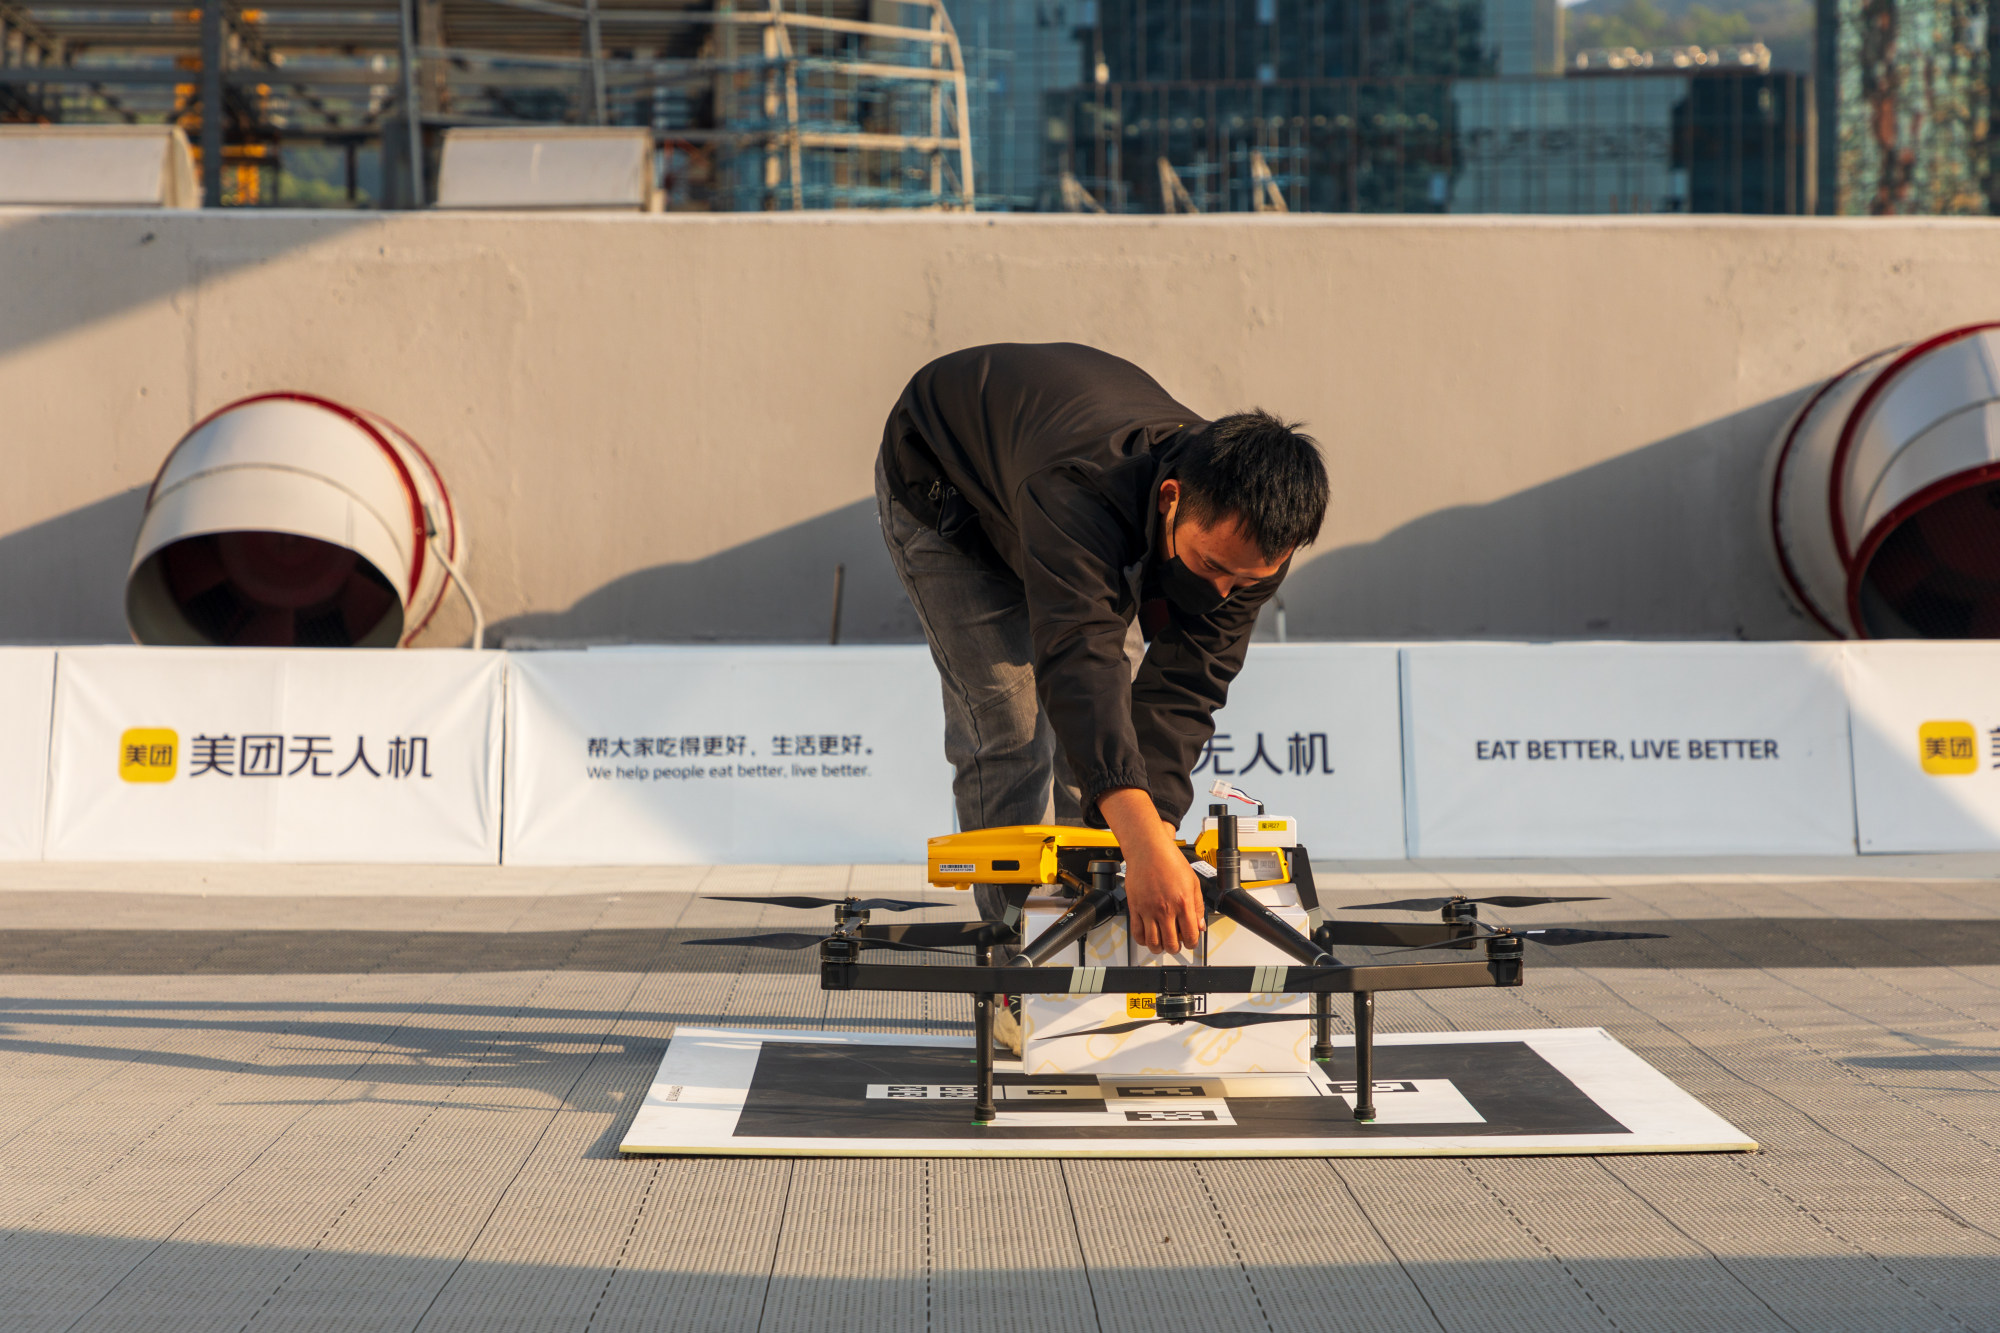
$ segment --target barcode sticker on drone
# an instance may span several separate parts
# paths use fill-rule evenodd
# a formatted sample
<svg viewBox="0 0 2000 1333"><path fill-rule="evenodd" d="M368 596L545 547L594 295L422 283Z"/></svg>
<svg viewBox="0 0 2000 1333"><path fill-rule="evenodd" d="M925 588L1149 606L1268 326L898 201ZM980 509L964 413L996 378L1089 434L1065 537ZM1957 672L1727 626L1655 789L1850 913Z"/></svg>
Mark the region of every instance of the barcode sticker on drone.
<svg viewBox="0 0 2000 1333"><path fill-rule="evenodd" d="M969 874L976 873L977 869L976 863L940 863L938 867L938 874Z"/></svg>

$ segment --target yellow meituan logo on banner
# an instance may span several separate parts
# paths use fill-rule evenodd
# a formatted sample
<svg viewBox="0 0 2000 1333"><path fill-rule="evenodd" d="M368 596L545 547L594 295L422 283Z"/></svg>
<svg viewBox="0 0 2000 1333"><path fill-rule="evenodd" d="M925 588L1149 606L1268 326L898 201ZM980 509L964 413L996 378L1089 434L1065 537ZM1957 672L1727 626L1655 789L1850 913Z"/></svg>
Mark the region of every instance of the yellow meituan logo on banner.
<svg viewBox="0 0 2000 1333"><path fill-rule="evenodd" d="M178 760L178 737L174 730L166 728L133 728L125 731L120 740L119 774L124 781L138 783L156 783L170 781L176 775Z"/></svg>
<svg viewBox="0 0 2000 1333"><path fill-rule="evenodd" d="M1919 727L1919 753L1923 772L1935 775L1964 775L1976 772L1978 768L1977 732L1971 723L1961 721L1928 721Z"/></svg>

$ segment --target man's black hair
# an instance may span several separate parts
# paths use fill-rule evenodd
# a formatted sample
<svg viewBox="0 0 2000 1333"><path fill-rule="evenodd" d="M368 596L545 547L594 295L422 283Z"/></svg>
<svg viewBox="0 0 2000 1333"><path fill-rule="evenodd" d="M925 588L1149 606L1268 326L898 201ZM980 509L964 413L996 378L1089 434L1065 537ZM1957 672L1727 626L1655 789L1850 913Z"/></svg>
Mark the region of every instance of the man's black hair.
<svg viewBox="0 0 2000 1333"><path fill-rule="evenodd" d="M1245 536L1270 560L1315 540L1323 522L1329 494L1329 479L1316 441L1298 430L1299 423L1288 423L1260 409L1221 417L1187 444L1174 472L1183 490L1182 509L1189 516L1208 524L1230 516L1237 519Z"/></svg>

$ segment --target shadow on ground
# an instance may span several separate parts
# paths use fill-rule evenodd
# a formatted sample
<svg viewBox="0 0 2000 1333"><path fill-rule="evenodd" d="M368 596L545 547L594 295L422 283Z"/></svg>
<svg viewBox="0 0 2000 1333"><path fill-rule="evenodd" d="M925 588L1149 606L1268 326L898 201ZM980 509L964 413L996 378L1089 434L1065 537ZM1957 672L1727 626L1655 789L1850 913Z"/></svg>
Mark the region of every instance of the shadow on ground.
<svg viewBox="0 0 2000 1333"><path fill-rule="evenodd" d="M694 929L628 928L563 931L171 930L16 929L0 931L0 975L55 976L442 974L526 971L748 973L808 973L818 966L812 949L757 949L701 942L780 928L719 927ZM1903 919L1721 918L1577 922L1595 930L1665 932L1668 938L1533 949L1529 959L1534 966L1569 965L1597 968L1954 967L2000 964L2000 919ZM809 932L825 927L818 915L782 929Z"/></svg>
<svg viewBox="0 0 2000 1333"><path fill-rule="evenodd" d="M1742 1246L1721 1259L1706 1253L1620 1257L1485 1259L1353 1258L1288 1254L1325 1237L1316 1227L1275 1236L1240 1189L1214 1198L1196 1172L1176 1170L1169 1179L1230 1220L1229 1253L1218 1255L1205 1223L1123 1237L1110 1218L1081 1218L1080 1233L1010 1243L979 1208L928 1206L1061 1192L1061 1175L1023 1185L1019 1163L951 1165L949 1181L912 1187L896 1163L719 1162L699 1159L606 1166L655 1181L623 1242L574 1240L569 1263L499 1259L445 1218L408 1237L408 1251L301 1233L298 1244L251 1244L26 1228L0 1241L0 1279L18 1328L158 1327L175 1318L215 1328L257 1327L628 1329L1031 1329L1060 1333L1129 1329L1367 1328L1373 1333L1420 1333L1479 1328L1859 1329L1882 1333L1988 1326L1991 1261L1963 1254L1898 1253L1893 1282L1873 1255L1800 1257ZM791 1189L865 1191L872 1201L861 1235L826 1234L831 1219L790 1219L822 1243L811 1247L779 1224ZM1093 1180L1142 1198L1162 1183L1153 1163L1090 1163ZM1344 1198L1338 1174L1308 1167L1334 1196ZM1382 1250L1341 1238L1343 1251ZM30 1283L22 1266L43 1265Z"/></svg>
<svg viewBox="0 0 2000 1333"><path fill-rule="evenodd" d="M315 1093L296 1103L302 1107L354 1103L427 1107L447 1100L464 1109L562 1109L614 1117L586 1156L613 1157L669 1043L668 1027L692 1024L809 1032L824 1028L822 1016L743 1015L696 1009L656 1012L411 1003L348 1003L332 998L306 1004L244 1004L123 1002L95 1008L67 1000L16 999L0 1012L0 1055L82 1063L104 1071L192 1071L231 1078L230 1104L247 1107L290 1105L287 1095L306 1085L337 1085L333 1094ZM842 1014L833 1024L846 1031L908 1030L911 1021ZM966 1017L928 1022L933 1033L970 1032L969 1006L962 1001L950 1011ZM220 1040L215 1055L188 1047ZM259 1048L248 1060L240 1054L245 1040Z"/></svg>

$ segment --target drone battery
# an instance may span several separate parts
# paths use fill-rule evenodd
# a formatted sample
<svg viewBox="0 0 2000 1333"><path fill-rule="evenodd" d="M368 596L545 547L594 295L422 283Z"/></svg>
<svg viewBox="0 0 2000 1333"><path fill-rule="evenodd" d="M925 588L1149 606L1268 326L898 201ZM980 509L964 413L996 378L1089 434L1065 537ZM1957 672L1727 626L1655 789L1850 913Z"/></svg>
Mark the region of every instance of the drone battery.
<svg viewBox="0 0 2000 1333"><path fill-rule="evenodd" d="M1297 822L1293 817L1234 816L1239 848L1239 878L1244 886L1277 886L1285 883L1289 874L1288 851L1298 845ZM1204 819L1195 845L1198 855L1213 864L1217 839L1218 821L1212 816Z"/></svg>
<svg viewBox="0 0 2000 1333"><path fill-rule="evenodd" d="M1297 819L1289 817L1248 816L1236 816L1239 845L1243 847L1291 847L1297 845ZM1217 818L1210 816L1204 818L1201 827L1203 832L1214 831L1218 826Z"/></svg>

